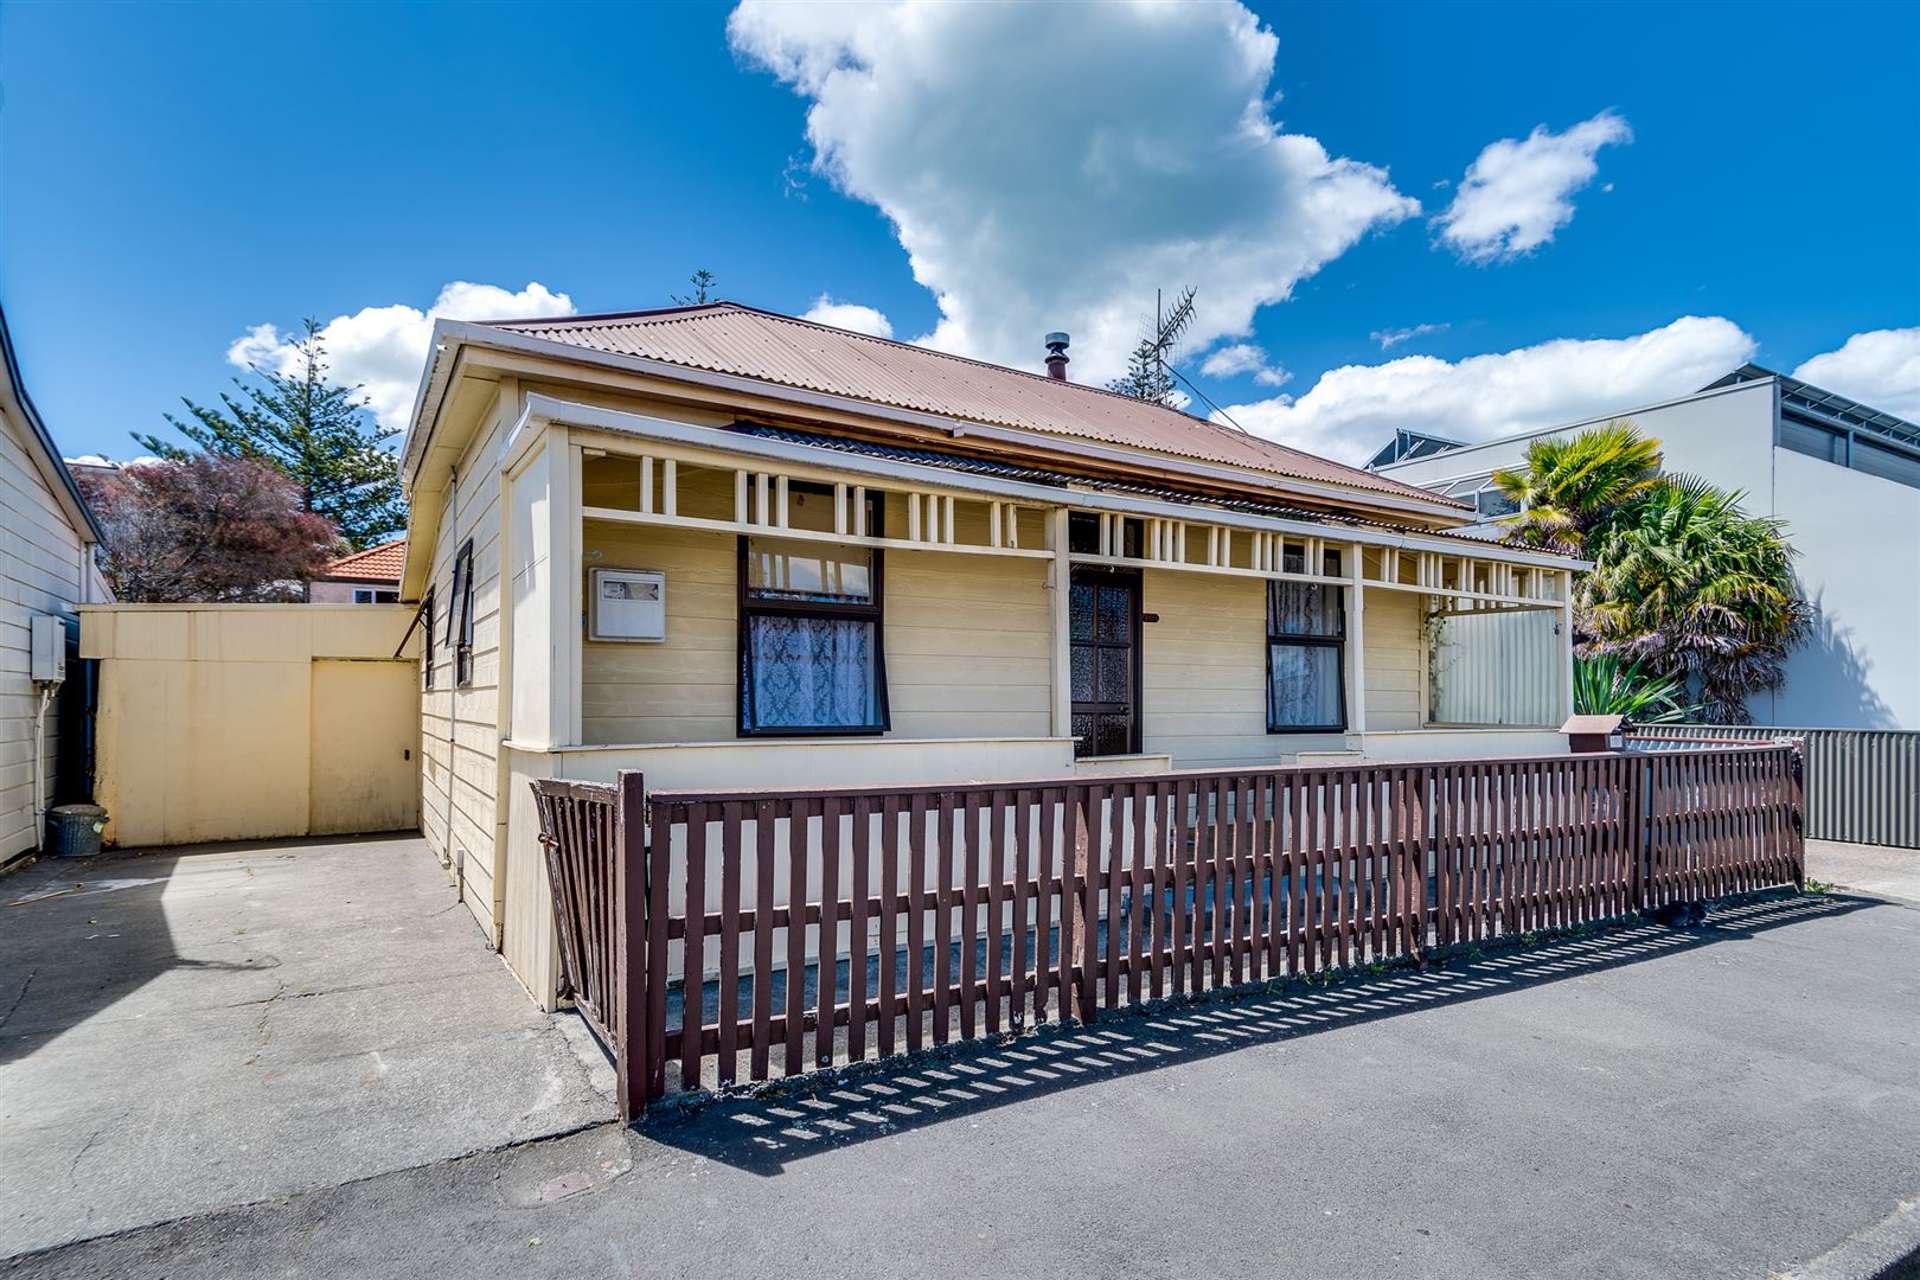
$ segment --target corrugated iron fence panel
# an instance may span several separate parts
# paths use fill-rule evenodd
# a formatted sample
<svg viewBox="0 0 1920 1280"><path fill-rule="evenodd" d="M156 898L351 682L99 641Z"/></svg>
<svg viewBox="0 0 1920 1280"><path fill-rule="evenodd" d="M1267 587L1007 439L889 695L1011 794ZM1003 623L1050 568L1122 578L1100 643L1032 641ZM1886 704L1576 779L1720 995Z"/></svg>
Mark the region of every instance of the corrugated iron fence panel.
<svg viewBox="0 0 1920 1280"><path fill-rule="evenodd" d="M1721 741L1793 737L1804 742L1807 836L1820 839L1920 849L1920 731L1793 728L1746 726L1667 725L1635 727L1632 736L1641 747L1704 745Z"/></svg>
<svg viewBox="0 0 1920 1280"><path fill-rule="evenodd" d="M1559 619L1556 612L1544 610L1501 610L1444 614L1434 620L1429 665L1433 719L1440 724L1552 726L1565 716L1560 706Z"/></svg>
<svg viewBox="0 0 1920 1280"><path fill-rule="evenodd" d="M770 1079L777 1054L783 1076L882 1054L1141 1005L1151 1000L1420 955L1427 949L1617 917L1634 910L1800 880L1799 792L1791 745L1767 744L1656 752L818 790L645 793L639 774L623 775L619 788L536 782L564 966L576 1000L617 1059L623 1111L635 1115L676 1076L681 1089Z"/></svg>

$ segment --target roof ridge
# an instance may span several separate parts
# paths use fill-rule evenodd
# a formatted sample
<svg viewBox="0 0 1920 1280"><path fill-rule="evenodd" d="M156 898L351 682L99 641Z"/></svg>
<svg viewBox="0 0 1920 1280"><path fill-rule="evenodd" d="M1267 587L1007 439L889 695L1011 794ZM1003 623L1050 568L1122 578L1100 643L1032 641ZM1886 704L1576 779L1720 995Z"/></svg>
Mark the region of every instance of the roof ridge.
<svg viewBox="0 0 1920 1280"><path fill-rule="evenodd" d="M610 322L671 317L727 310L743 312L801 327L807 327L948 360L1001 373L1009 373L1051 385L1059 384L1080 392L1091 392L1152 410L1173 414L1186 422L1202 425L1239 438L1251 439L1295 456L1331 461L1266 436L1150 400L1146 400L1090 383L1076 382L931 347L852 330L727 299L720 299L707 303L660 308L559 317L544 317L522 321L486 321L481 324L569 327L569 322Z"/></svg>
<svg viewBox="0 0 1920 1280"><path fill-rule="evenodd" d="M1134 430L1152 434L1158 418L1165 429L1204 430L1207 435L1232 441L1253 453L1258 460L1231 461L1215 456L1214 461L1332 484L1357 492L1395 494L1465 509L1465 504L1354 465L1340 462L1232 425L1102 387L1067 380L891 338L884 338L721 298L710 302L630 311L473 322L478 328L498 328L565 344L566 340L552 335L569 331L589 333L627 323L649 328L679 321L734 314L909 354L916 358L932 358L994 375L1027 378L1046 386L1102 396L1133 413L1151 415L1145 421L1111 427L1112 434L1094 436L1150 455L1183 455L1182 449L1124 438ZM1036 426L1036 431L1071 438L1080 433ZM961 421L967 420L965 414L935 409L929 411ZM667 361L707 368L697 361Z"/></svg>

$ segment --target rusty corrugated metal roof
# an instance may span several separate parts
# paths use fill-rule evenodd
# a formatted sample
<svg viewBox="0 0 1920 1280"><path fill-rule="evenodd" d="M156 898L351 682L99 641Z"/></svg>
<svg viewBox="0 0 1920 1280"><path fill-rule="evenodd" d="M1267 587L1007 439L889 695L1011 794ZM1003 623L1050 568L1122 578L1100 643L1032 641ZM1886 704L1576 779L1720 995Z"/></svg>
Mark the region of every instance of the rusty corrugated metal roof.
<svg viewBox="0 0 1920 1280"><path fill-rule="evenodd" d="M499 322L488 326L609 354L638 357L957 419L1088 440L1433 503L1450 501L1431 491L1336 462L1182 412L1099 389L730 303L723 302L653 311Z"/></svg>
<svg viewBox="0 0 1920 1280"><path fill-rule="evenodd" d="M323 579L363 581L392 581L397 583L401 577L405 559L406 539L402 538L345 556L331 562L316 578Z"/></svg>

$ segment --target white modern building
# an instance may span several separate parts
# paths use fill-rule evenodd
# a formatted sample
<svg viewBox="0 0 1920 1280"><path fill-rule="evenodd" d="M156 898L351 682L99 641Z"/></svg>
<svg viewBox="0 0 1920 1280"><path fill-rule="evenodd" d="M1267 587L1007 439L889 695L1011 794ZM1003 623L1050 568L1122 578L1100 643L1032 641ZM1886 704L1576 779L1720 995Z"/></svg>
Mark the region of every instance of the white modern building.
<svg viewBox="0 0 1920 1280"><path fill-rule="evenodd" d="M1520 464L1529 442L1626 418L1662 443L1667 471L1693 473L1741 493L1748 512L1783 519L1798 555L1797 572L1816 613L1813 637L1789 658L1785 685L1748 703L1756 723L1803 727L1920 729L1920 426L1764 368L1747 364L1694 395L1474 445L1403 431L1369 463L1372 470L1474 502L1483 517L1477 529L1490 538L1512 505L1490 485L1493 471Z"/></svg>

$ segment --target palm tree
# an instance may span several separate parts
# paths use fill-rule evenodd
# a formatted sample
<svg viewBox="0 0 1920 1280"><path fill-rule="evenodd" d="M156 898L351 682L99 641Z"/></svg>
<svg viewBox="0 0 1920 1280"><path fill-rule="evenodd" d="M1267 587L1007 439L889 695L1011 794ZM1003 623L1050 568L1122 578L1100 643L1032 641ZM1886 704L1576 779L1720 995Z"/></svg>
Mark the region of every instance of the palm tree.
<svg viewBox="0 0 1920 1280"><path fill-rule="evenodd" d="M1740 508L1741 494L1721 490L1695 477L1677 476L1659 480L1597 524L1585 548L1595 566L1576 587L1579 630L1586 633L1585 650L1637 662L1652 674L1685 681L1697 689L1705 716L1714 722L1743 723L1750 719L1743 701L1751 693L1780 686L1785 656L1807 632L1811 613L1793 578L1792 556L1781 521L1749 516Z"/></svg>
<svg viewBox="0 0 1920 1280"><path fill-rule="evenodd" d="M1577 714L1618 714L1629 723L1641 725L1684 722L1699 709L1681 703L1685 683L1679 678L1653 676L1638 663L1626 662L1614 654L1577 655L1574 662L1574 709Z"/></svg>
<svg viewBox="0 0 1920 1280"><path fill-rule="evenodd" d="M1617 420L1568 437L1548 437L1529 444L1523 468L1495 472L1492 478L1497 487L1521 509L1508 519L1507 543L1577 554L1582 552L1591 533L1656 484L1662 459L1660 441L1643 436L1630 420Z"/></svg>

